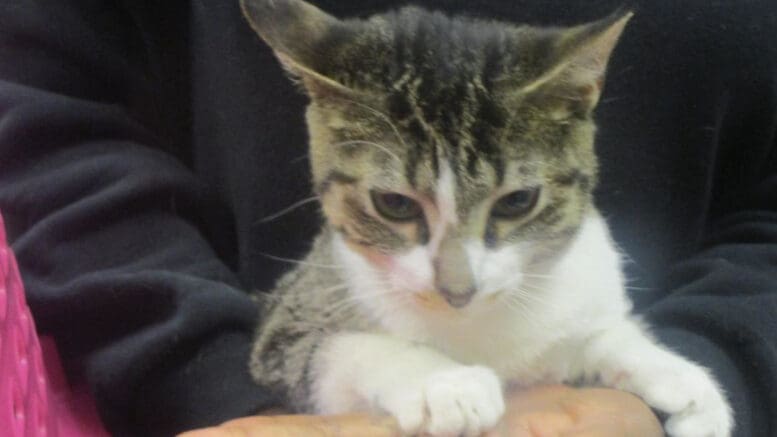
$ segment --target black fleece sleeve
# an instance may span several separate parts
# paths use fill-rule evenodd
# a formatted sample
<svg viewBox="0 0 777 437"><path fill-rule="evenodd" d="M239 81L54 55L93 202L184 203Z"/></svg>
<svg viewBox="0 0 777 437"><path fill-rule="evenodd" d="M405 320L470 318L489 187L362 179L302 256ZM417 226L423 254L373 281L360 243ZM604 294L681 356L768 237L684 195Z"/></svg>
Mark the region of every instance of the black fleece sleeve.
<svg viewBox="0 0 777 437"><path fill-rule="evenodd" d="M135 80L150 71L140 64L144 54L131 19L110 2L21 0L0 4L0 204L27 288L28 300L41 332L54 336L70 374L83 377L94 392L102 418L113 435L164 435L250 413L270 403L269 395L253 384L246 368L256 309L246 293L242 292L233 273L220 261L198 225L201 217L218 208L189 170L165 150L171 149L154 131L131 115L130 102L140 96Z"/></svg>
<svg viewBox="0 0 777 437"><path fill-rule="evenodd" d="M710 223L704 247L695 255L674 265L669 275L667 287L673 291L669 296L648 309L646 315L656 329L656 334L667 344L698 362L712 369L727 393L735 414L737 436L772 436L777 430L777 314L777 164L777 148L773 148L767 167L769 172L747 193L742 193L747 199L741 210L728 213Z"/></svg>
<svg viewBox="0 0 777 437"><path fill-rule="evenodd" d="M727 40L738 48L728 51L710 49L705 55L718 73L720 101L717 110L718 124L707 128L713 134L716 151L713 161L708 163L714 170L710 175L708 201L709 208L698 247L691 255L673 264L663 285L669 294L646 310L646 316L656 328L656 334L670 346L711 369L726 390L735 414L737 436L772 436L777 434L777 50L771 29L777 27L777 7L765 1L759 9L751 6L728 32Z"/></svg>

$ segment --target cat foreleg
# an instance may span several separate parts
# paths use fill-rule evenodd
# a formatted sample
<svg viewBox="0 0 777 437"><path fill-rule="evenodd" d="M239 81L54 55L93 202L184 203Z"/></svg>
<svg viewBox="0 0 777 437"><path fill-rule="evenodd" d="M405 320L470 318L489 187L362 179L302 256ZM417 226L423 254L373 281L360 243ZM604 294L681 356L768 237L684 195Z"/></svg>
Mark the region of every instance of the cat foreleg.
<svg viewBox="0 0 777 437"><path fill-rule="evenodd" d="M361 333L342 333L330 337L318 349L314 358L312 395L314 404L320 414L335 414L358 410L385 412L394 416L404 432L410 435L424 433L434 436L476 436L493 427L501 417L505 408L501 383L496 374L488 367L463 365L426 346L384 335Z"/></svg>
<svg viewBox="0 0 777 437"><path fill-rule="evenodd" d="M636 394L652 407L671 415L665 425L667 434L673 437L726 437L731 435L733 424L732 413L722 390L707 369L671 351L655 342L639 324L632 320L624 320L591 338L586 347L584 355L587 376L597 376L604 385Z"/></svg>

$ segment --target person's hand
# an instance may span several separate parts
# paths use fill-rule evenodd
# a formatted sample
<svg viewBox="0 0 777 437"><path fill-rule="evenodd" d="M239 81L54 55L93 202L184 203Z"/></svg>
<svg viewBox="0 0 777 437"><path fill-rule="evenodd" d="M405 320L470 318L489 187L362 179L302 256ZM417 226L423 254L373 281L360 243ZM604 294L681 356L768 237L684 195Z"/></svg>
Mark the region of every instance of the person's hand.
<svg viewBox="0 0 777 437"><path fill-rule="evenodd" d="M604 388L576 388L560 385L551 385L522 390L512 391L508 399L505 416L496 429L486 434L486 437L659 437L664 435L661 425L652 410L639 398L629 393L617 390Z"/></svg>
<svg viewBox="0 0 777 437"><path fill-rule="evenodd" d="M241 418L229 421L217 427L195 430L181 434L177 437L368 437L401 437L401 433L393 418L384 416L380 417L363 414L351 414L353 415L329 416L297 415L264 415Z"/></svg>
<svg viewBox="0 0 777 437"><path fill-rule="evenodd" d="M647 405L634 395L617 390L601 388L573 388L561 385L553 385L513 391L509 395L507 401L507 412L497 428L488 433L483 437L658 437L664 435L661 426L653 413ZM381 437L398 437L402 434L392 418L362 415L326 416L304 416L282 415L278 416L255 416L233 420L218 427L188 432L179 437L352 437L372 436Z"/></svg>

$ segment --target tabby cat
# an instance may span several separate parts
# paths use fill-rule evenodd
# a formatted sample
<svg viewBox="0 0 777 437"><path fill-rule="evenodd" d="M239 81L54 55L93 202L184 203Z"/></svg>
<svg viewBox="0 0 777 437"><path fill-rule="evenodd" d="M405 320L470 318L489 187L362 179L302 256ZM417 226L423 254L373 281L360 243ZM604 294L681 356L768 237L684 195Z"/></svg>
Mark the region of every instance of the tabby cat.
<svg viewBox="0 0 777 437"><path fill-rule="evenodd" d="M601 94L607 61L632 13L620 12L598 21L569 28L536 27L446 15L411 7L362 19L339 20L300 0L240 0L244 16L311 100L306 112L313 183L327 221L305 260L281 279L265 308L249 366L257 383L278 389L296 411L330 414L358 410L391 413L406 434L475 435L496 425L504 411L503 389L507 383L590 382L631 392L670 416L664 427L672 437L729 436L733 423L726 397L708 371L658 344L630 312L619 255L591 199L597 176L592 113Z"/></svg>

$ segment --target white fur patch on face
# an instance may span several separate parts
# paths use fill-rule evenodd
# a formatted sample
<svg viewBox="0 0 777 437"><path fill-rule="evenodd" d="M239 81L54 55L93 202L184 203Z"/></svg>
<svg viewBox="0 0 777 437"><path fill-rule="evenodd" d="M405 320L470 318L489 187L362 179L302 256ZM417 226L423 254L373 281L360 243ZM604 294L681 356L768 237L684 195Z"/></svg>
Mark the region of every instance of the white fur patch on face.
<svg viewBox="0 0 777 437"><path fill-rule="evenodd" d="M345 276L355 296L375 309L380 309L381 302L385 303L392 299L391 294L405 295L409 292L419 292L429 290L433 287L434 273L431 261L425 248L420 246L400 255L387 256L387 262L379 268L372 265L361 255L351 249L344 241L340 235L334 235L333 240L333 249L335 257L340 260L346 272Z"/></svg>
<svg viewBox="0 0 777 437"><path fill-rule="evenodd" d="M440 176L437 183L435 194L435 201L438 214L435 221L429 224L431 235L430 241L428 245L429 258L433 258L436 253L448 227L458 223L458 218L456 213L455 186L455 176L449 164L446 160L442 160L440 168Z"/></svg>
<svg viewBox="0 0 777 437"><path fill-rule="evenodd" d="M455 176L447 161L442 161L440 169L440 175L437 186L436 195L437 206L440 213L441 221L450 224L456 224L458 221L456 213L455 186Z"/></svg>
<svg viewBox="0 0 777 437"><path fill-rule="evenodd" d="M520 270L522 259L519 248L510 244L495 250L487 248L481 240L470 240L465 243L465 249L475 277L475 283L479 294L483 297L519 286L523 280L523 274Z"/></svg>
<svg viewBox="0 0 777 437"><path fill-rule="evenodd" d="M419 291L429 290L433 287L434 277L434 273L431 261L427 251L422 246L418 246L401 255L394 256L392 268L389 272L389 279L396 287L404 290Z"/></svg>

